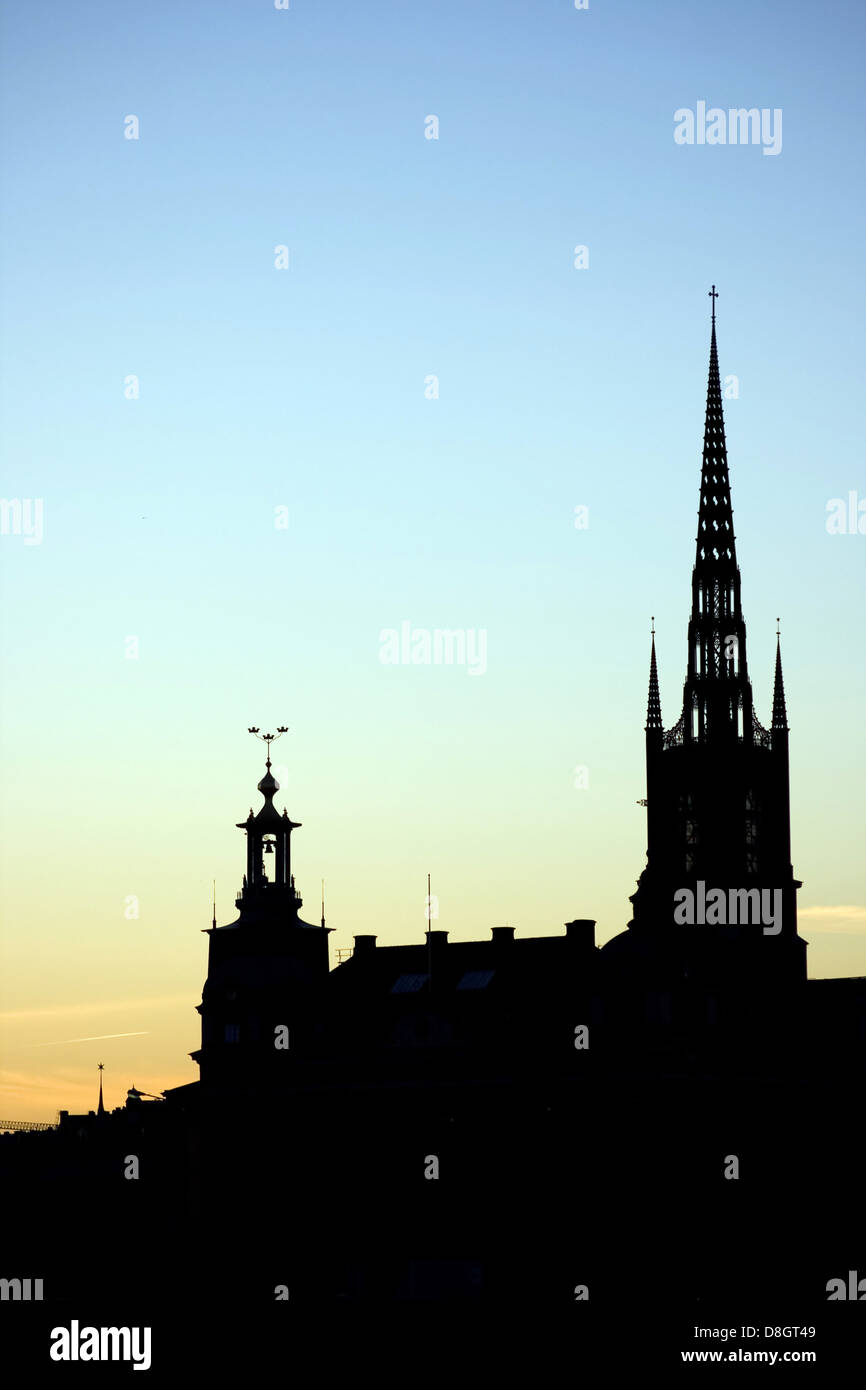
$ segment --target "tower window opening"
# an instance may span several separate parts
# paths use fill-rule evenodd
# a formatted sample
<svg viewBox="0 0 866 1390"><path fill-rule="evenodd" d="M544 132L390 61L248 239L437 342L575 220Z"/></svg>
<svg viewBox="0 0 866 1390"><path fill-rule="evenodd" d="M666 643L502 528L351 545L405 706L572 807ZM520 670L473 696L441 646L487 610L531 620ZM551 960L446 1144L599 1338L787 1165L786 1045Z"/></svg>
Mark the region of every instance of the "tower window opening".
<svg viewBox="0 0 866 1390"><path fill-rule="evenodd" d="M686 875L695 871L695 853L699 838L698 825L695 816L695 810L694 799L691 793L680 794L678 807L684 845L684 867Z"/></svg>
<svg viewBox="0 0 866 1390"><path fill-rule="evenodd" d="M745 804L745 834L746 870L749 875L755 875L758 871L758 811L757 800L751 788L746 791Z"/></svg>

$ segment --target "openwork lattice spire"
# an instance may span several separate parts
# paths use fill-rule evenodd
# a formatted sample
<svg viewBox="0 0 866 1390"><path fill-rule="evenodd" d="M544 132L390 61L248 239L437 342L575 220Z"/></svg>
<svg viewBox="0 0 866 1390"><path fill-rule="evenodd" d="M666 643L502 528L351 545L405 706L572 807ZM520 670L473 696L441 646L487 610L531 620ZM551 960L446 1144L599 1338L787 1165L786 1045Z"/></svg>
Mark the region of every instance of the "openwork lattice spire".
<svg viewBox="0 0 866 1390"><path fill-rule="evenodd" d="M715 298L717 294L714 285L711 291L713 309L710 357L706 407L696 561L712 561L716 560L736 563L732 511L716 338L715 313Z"/></svg>
<svg viewBox="0 0 866 1390"><path fill-rule="evenodd" d="M772 725L773 730L788 730L780 648L780 639L777 631L777 646L773 702Z"/></svg>
<svg viewBox="0 0 866 1390"><path fill-rule="evenodd" d="M651 653L646 729L663 729L658 681L654 633L653 629Z"/></svg>
<svg viewBox="0 0 866 1390"><path fill-rule="evenodd" d="M696 557L692 579L692 603L688 641L688 667L684 690L682 736L685 742L722 745L735 741L753 742L753 713L746 652L746 631L741 607L740 576L735 553L732 508L716 338L715 285L710 292L713 305Z"/></svg>

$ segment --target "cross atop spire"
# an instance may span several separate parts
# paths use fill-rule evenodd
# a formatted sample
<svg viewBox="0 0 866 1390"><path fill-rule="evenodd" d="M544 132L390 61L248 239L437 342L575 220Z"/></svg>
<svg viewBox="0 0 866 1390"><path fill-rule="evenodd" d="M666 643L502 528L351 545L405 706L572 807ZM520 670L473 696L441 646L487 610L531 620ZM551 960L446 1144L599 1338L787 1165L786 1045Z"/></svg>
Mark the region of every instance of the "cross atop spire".
<svg viewBox="0 0 866 1390"><path fill-rule="evenodd" d="M712 323L715 324L715 301L718 297L718 293L715 288L714 283L708 293L712 301Z"/></svg>

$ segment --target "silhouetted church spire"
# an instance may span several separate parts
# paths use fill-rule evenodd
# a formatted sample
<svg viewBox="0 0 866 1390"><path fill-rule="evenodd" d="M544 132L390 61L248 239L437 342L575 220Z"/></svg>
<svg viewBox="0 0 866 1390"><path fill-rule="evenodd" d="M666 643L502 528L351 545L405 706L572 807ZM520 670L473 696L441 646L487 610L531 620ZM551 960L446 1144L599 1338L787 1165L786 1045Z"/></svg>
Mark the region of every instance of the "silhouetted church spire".
<svg viewBox="0 0 866 1390"><path fill-rule="evenodd" d="M105 1111L103 1096L103 1086L102 1075L104 1068L104 1064L98 1064L99 1080L99 1093L97 1113L99 1115L104 1115Z"/></svg>
<svg viewBox="0 0 866 1390"><path fill-rule="evenodd" d="M716 289L713 285L710 348L698 519L682 715L671 730L662 728L654 636L652 641L646 731L647 787L647 863L631 901L634 906L633 926L666 931L673 922L674 894L685 888L696 893L701 885L737 893L755 888L782 893L780 936L791 948L772 957L777 975L805 976L805 945L796 935L796 888L790 857L787 726L778 647L772 729L763 728L754 715L734 532L715 322ZM762 938L762 926L752 922L752 937Z"/></svg>
<svg viewBox="0 0 866 1390"><path fill-rule="evenodd" d="M715 326L715 289L713 285L713 311L695 561L692 578L692 607L688 632L688 662L680 730L684 743L723 744L739 738L751 743L753 734L752 692L748 676L745 626L741 606L739 568L737 564Z"/></svg>
<svg viewBox="0 0 866 1390"><path fill-rule="evenodd" d="M715 323L715 298L717 294L713 285L713 309L709 369L705 421L696 564L711 558L736 564L731 501Z"/></svg>

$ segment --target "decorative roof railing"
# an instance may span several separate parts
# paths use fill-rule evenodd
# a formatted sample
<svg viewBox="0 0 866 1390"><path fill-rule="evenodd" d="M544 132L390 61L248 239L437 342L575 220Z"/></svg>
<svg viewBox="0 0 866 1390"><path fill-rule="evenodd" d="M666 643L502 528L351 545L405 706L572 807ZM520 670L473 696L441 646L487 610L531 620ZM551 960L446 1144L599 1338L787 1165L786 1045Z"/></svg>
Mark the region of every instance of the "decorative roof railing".
<svg viewBox="0 0 866 1390"><path fill-rule="evenodd" d="M761 725L753 711L752 716L752 741L754 746L772 749L772 732ZM664 731L663 738L663 745L665 749L682 745L685 741L684 734L684 719L682 715L679 720L671 729ZM744 743L744 738L741 734L737 742Z"/></svg>
<svg viewBox="0 0 866 1390"><path fill-rule="evenodd" d="M760 723L755 715L753 710L752 724L753 730L753 742L755 746L770 748L772 747L772 737L771 732L764 728Z"/></svg>
<svg viewBox="0 0 866 1390"><path fill-rule="evenodd" d="M671 729L665 731L663 737L663 747L666 748L677 746L683 744L684 740L684 719L682 714L679 720Z"/></svg>

